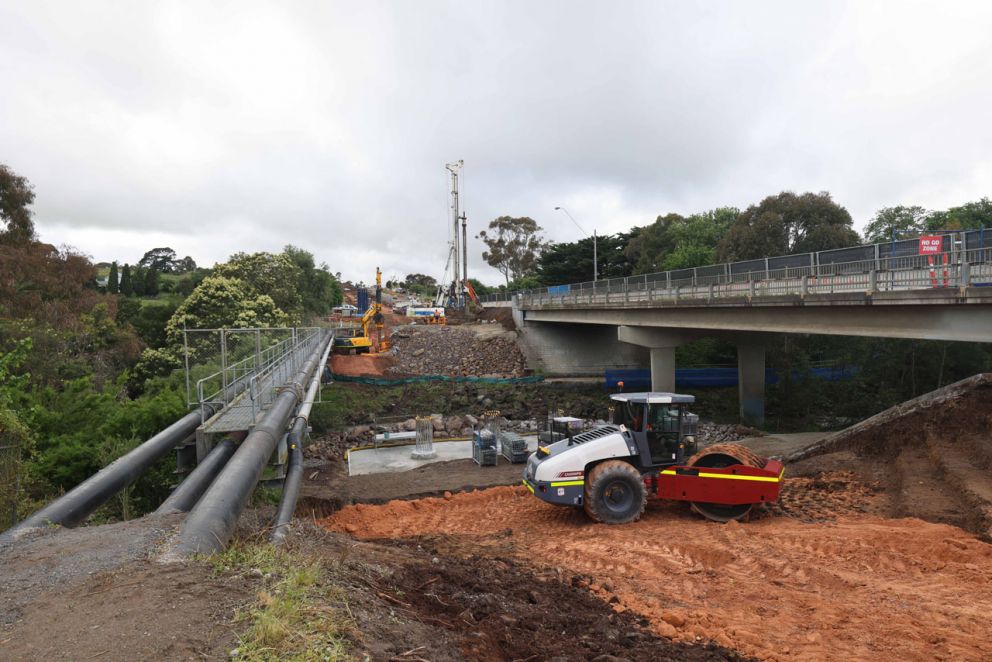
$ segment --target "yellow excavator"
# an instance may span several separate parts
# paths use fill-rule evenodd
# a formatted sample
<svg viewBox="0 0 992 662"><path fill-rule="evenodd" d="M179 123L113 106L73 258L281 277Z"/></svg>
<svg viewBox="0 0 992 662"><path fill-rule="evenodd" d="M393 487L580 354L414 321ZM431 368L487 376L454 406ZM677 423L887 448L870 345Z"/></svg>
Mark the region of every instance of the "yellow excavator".
<svg viewBox="0 0 992 662"><path fill-rule="evenodd" d="M377 337L377 352L385 352L388 348L388 341L384 336L384 319L381 300L382 289L381 272L377 266L376 273L376 286L374 302L369 306L362 317L360 327L348 330L340 329L334 339L334 352L339 353L356 354L371 353L373 349L371 330L374 324Z"/></svg>

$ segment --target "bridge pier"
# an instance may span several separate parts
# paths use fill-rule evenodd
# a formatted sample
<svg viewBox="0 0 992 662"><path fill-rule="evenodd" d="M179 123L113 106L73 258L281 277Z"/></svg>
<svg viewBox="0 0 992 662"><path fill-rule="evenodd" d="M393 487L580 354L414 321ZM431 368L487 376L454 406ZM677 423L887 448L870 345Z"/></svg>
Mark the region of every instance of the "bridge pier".
<svg viewBox="0 0 992 662"><path fill-rule="evenodd" d="M740 418L745 424L760 428L764 425L765 383L765 345L758 339L748 339L737 342L738 364L738 381Z"/></svg>
<svg viewBox="0 0 992 662"><path fill-rule="evenodd" d="M738 357L739 412L741 421L749 425L760 428L764 423L765 381L765 346L762 334L735 334L731 336L715 332L676 330L653 327L620 326L617 333L620 341L650 349L651 391L676 392L675 375L676 366L675 351L677 347L705 336L721 336L736 342Z"/></svg>
<svg viewBox="0 0 992 662"><path fill-rule="evenodd" d="M658 392L675 392L675 370L676 366L675 347L650 347L651 390Z"/></svg>
<svg viewBox="0 0 992 662"><path fill-rule="evenodd" d="M650 360L652 391L663 392L675 392L675 371L676 367L675 348L699 337L695 334L659 328L620 326L617 332L619 341L649 348L650 354Z"/></svg>

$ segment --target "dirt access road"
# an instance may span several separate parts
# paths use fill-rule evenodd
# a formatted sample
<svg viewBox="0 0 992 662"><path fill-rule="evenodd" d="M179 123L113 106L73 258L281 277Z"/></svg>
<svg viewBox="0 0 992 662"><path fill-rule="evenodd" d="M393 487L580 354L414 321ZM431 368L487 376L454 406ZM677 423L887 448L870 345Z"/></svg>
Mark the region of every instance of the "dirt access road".
<svg viewBox="0 0 992 662"><path fill-rule="evenodd" d="M978 660L992 657L987 616L992 610L992 547L958 528L911 519L886 519L857 512L869 509L872 491L852 483L850 476L839 476L837 481L796 478L807 503L828 501L822 511L844 513L832 522L770 513L746 523L714 524L692 515L684 505L652 501L641 521L625 526L592 525L580 511L543 504L521 487L500 487L443 498L348 506L322 522L329 529L365 539L445 536L453 548L493 558L512 557L531 566L587 576L589 590L622 611L632 611L647 617L655 633L681 641L712 640L731 649L763 659L821 659Z"/></svg>

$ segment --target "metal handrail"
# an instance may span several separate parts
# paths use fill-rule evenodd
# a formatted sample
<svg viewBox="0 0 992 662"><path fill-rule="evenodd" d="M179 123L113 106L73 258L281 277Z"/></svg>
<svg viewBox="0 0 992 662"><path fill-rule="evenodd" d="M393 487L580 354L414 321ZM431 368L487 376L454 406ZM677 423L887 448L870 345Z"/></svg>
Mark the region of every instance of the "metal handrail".
<svg viewBox="0 0 992 662"><path fill-rule="evenodd" d="M302 352L308 353L319 340L321 329L316 326L302 329L294 329L292 336L230 365L222 365L221 369L196 381L195 388L197 403L201 408L202 418L204 422L213 412L228 406L247 391L253 416L260 412L265 406L258 384L259 380L288 363L292 364L291 370L296 368L298 355ZM221 382L221 387L209 393L205 392L209 384ZM211 411L206 408L207 404L216 406Z"/></svg>
<svg viewBox="0 0 992 662"><path fill-rule="evenodd" d="M992 247L983 245L990 242L982 235L982 247L967 248L970 233L960 233L963 237L960 242L946 241L950 249L935 255L901 254L887 243L885 256L878 249L879 245L741 262L571 284L482 297L482 302L507 301L516 296L520 302L612 301L618 293L626 300L635 300L649 294L648 298L692 298L746 295L775 295L858 290L875 291L970 286L976 275L992 282ZM874 251L873 258L848 261L832 261L830 255L852 250ZM808 265L797 264L808 257ZM779 264L786 259L794 264Z"/></svg>

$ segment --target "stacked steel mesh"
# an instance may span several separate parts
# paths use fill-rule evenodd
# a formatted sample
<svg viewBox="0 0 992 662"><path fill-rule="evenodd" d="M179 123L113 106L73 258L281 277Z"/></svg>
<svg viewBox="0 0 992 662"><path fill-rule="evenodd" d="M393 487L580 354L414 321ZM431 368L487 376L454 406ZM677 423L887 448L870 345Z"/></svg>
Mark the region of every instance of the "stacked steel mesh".
<svg viewBox="0 0 992 662"><path fill-rule="evenodd" d="M522 463L527 461L529 454L526 441L518 434L514 432L508 431L503 432L499 435L500 451L505 458L512 463Z"/></svg>

